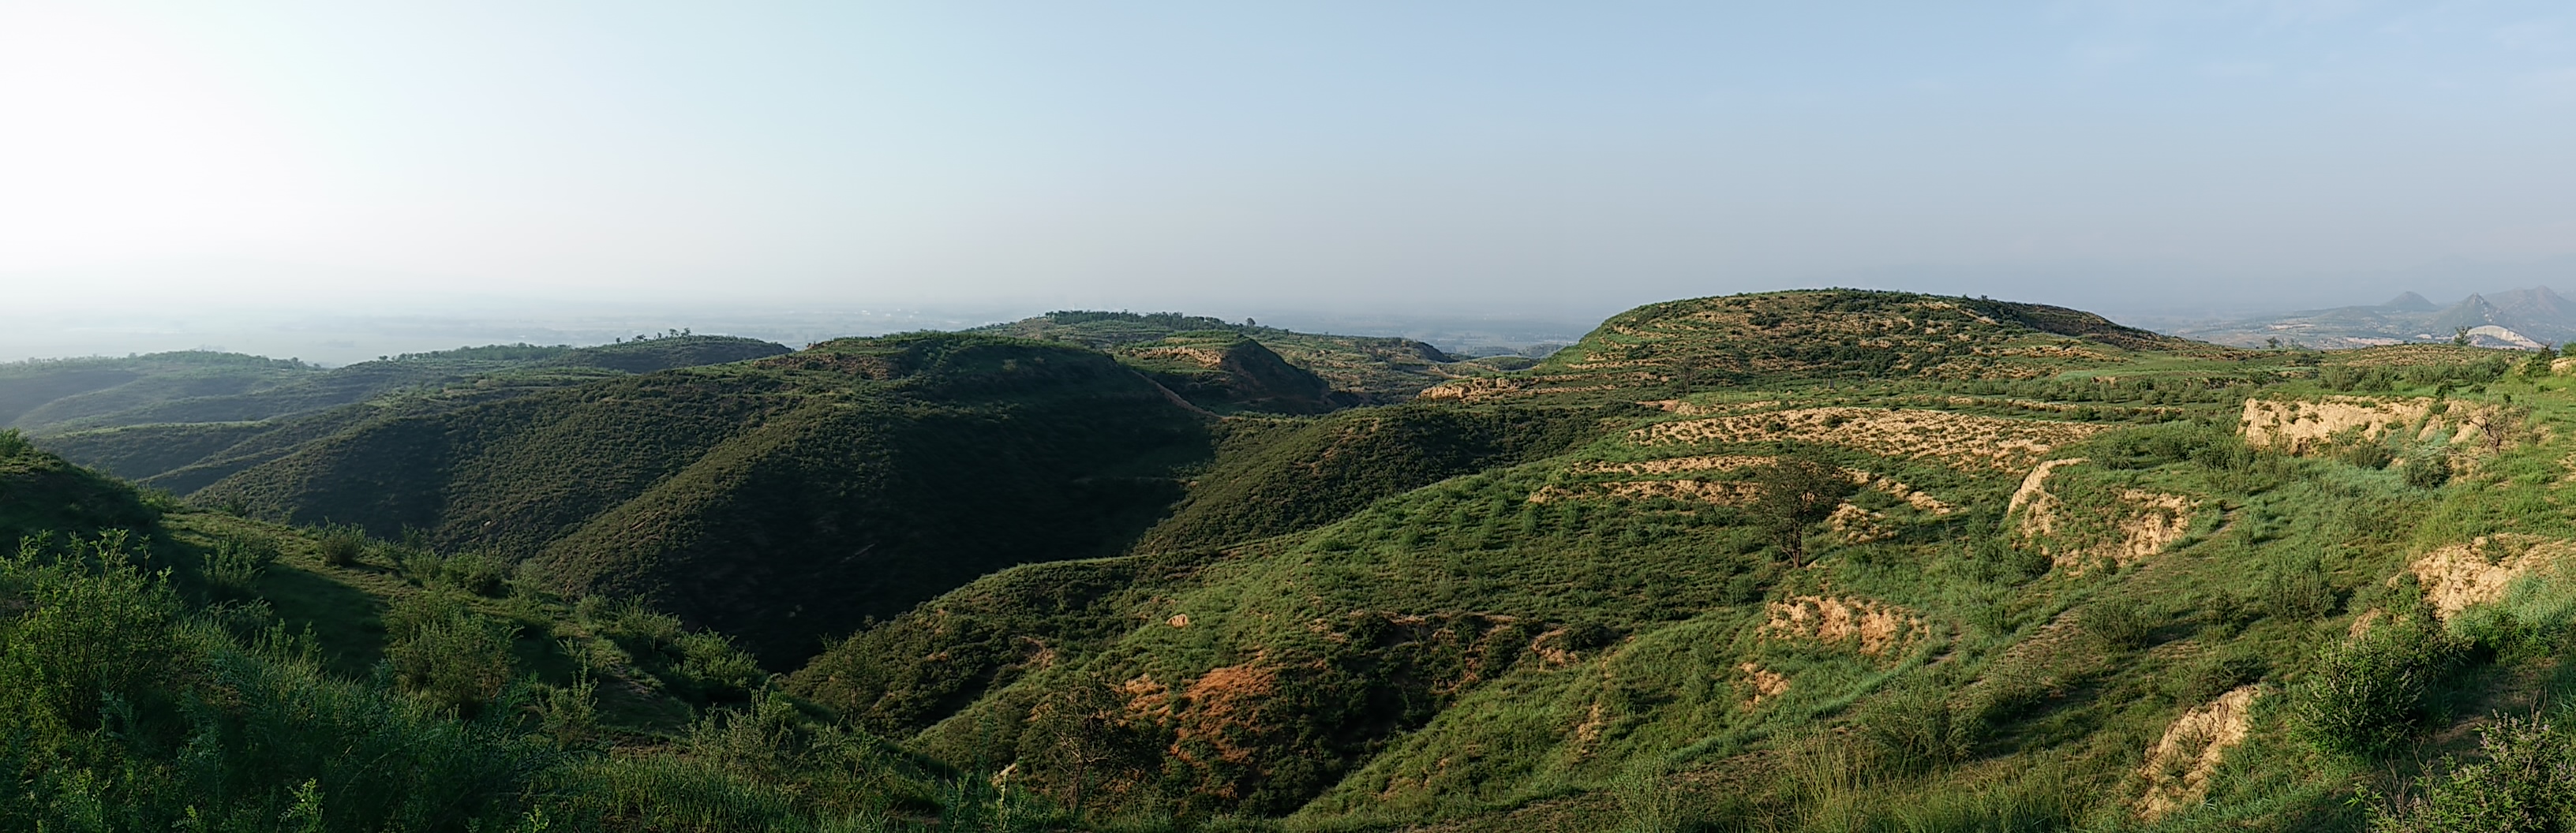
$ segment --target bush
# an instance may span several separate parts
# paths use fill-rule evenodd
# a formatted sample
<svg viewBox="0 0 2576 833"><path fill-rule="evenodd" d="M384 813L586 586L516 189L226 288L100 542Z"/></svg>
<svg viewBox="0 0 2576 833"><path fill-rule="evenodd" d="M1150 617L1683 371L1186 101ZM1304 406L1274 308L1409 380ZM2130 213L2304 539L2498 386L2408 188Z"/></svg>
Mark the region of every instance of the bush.
<svg viewBox="0 0 2576 833"><path fill-rule="evenodd" d="M2383 758L2407 744L2433 707L2431 698L2440 682L2463 662L2467 647L2446 632L2427 609L2402 619L2385 623L2325 651L2308 680L2293 692L2292 725L2296 735L2327 752L2367 758Z"/></svg>
<svg viewBox="0 0 2576 833"><path fill-rule="evenodd" d="M277 558L277 551L265 541L223 539L205 558L205 574L208 581L218 594L236 598L249 598L255 594L254 585Z"/></svg>
<svg viewBox="0 0 2576 833"><path fill-rule="evenodd" d="M472 612L462 600L441 592L419 593L396 602L385 618L387 632L386 661L399 685L437 707L469 713L500 696L513 674L511 647L517 628Z"/></svg>
<svg viewBox="0 0 2576 833"><path fill-rule="evenodd" d="M2414 796L2392 808L2375 810L2370 829L2379 833L2449 833L2456 831L2554 831L2566 829L2564 823L2576 814L2576 737L2543 719L2498 715L2492 725L2480 729L2483 760L2466 765L2446 756L2443 775L2419 778Z"/></svg>
<svg viewBox="0 0 2576 833"><path fill-rule="evenodd" d="M506 586L506 581L511 573L510 565L498 558L481 552L469 552L446 558L440 570L440 578L453 587L476 595L490 597L500 595Z"/></svg>
<svg viewBox="0 0 2576 833"><path fill-rule="evenodd" d="M2331 615L2342 605L2340 596L2327 577L2321 564L2311 557L2304 564L2273 572L2268 578L2258 599L2264 615L2287 621L2310 621Z"/></svg>
<svg viewBox="0 0 2576 833"><path fill-rule="evenodd" d="M2125 599L2112 599L2094 603L2078 613L2078 621L2083 630L2111 648L2124 650L2142 647L2151 639L2159 624L2156 617L2136 602Z"/></svg>
<svg viewBox="0 0 2576 833"><path fill-rule="evenodd" d="M2270 664L2260 656L2249 653L2230 652L2204 657L2199 661L2176 671L2167 678L2166 692L2178 703L2202 703L2241 686L2258 682L2270 671Z"/></svg>
<svg viewBox="0 0 2576 833"><path fill-rule="evenodd" d="M343 567L355 564L368 550L370 541L362 529L354 525L337 524L324 527L319 534L319 553L323 562L329 566Z"/></svg>
<svg viewBox="0 0 2576 833"><path fill-rule="evenodd" d="M2403 472L2405 482L2411 486L2424 489L2434 489L2446 484L2452 473L2446 456L2438 453L2429 453L2414 456L2408 459Z"/></svg>

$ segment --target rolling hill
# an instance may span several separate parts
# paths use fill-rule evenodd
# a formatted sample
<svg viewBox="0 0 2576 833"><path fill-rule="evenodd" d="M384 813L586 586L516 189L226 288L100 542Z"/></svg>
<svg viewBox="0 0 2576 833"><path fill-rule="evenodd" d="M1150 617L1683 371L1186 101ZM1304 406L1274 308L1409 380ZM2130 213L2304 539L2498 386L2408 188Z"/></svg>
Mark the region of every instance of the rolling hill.
<svg viewBox="0 0 2576 833"><path fill-rule="evenodd" d="M325 672L400 704L451 695L418 658L424 637L513 622L532 691L614 717L587 748L547 739L538 719L489 734L570 758L462 794L486 827L539 810L584 829L1413 830L2538 830L2576 810L2576 724L2561 707L2576 686L2576 513L2566 508L2576 379L2490 350L2440 343L2339 351L2238 349L2134 330L2076 310L1980 299L1821 289L1675 301L1631 310L1527 370L1461 372L1395 404L1339 406L1352 389L1256 333L1121 314L1050 322L1123 342L934 333L840 341L754 361L607 378L353 421L200 490L191 507L163 506L18 443L20 466L108 489L71 502L19 487L20 527L151 526L184 581L215 581L223 540L259 539L283 554L253 589L279 622L313 624ZM296 769L245 778L271 820L295 807ZM420 597L459 593L467 610L422 620ZM276 525L330 520L406 543ZM114 755L185 762L120 733ZM100 773L65 754L21 771Z"/></svg>

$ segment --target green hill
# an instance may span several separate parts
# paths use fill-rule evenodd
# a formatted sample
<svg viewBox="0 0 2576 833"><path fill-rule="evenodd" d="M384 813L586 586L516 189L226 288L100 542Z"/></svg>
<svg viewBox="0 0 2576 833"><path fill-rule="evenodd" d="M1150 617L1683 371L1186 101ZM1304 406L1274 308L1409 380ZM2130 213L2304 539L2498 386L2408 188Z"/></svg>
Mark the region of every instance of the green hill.
<svg viewBox="0 0 2576 833"><path fill-rule="evenodd" d="M152 479L202 464L222 473L190 472L154 484L184 492L195 489L282 445L314 438L320 425L337 426L388 408L436 407L462 400L480 401L610 376L754 359L788 352L785 347L757 340L718 336L678 336L583 348L503 345L403 355L326 370L295 362L219 353L156 354L129 359L87 359L0 365L0 413L21 406L13 422L70 459L134 479Z"/></svg>
<svg viewBox="0 0 2576 833"><path fill-rule="evenodd" d="M19 487L20 528L147 524L181 596L202 591L206 619L313 628L308 660L267 659L463 745L393 746L563 757L438 769L396 785L209 729L156 692L246 691L249 715L327 686L209 687L203 667L257 642L191 641L177 673L109 679L115 702L64 687L39 715L99 715L130 701L151 731L85 734L5 721L45 752L13 760L42 802L0 797L0 822L28 828L113 771L177 796L173 773L244 773L223 818L286 818L309 774L321 796L446 794L485 830L545 816L580 829L1651 831L1655 830L2548 830L2575 811L2576 515L2567 508L2576 381L2539 361L2441 344L2340 351L2230 349L2133 330L2075 310L1965 298L1827 289L1677 301L1626 312L1534 368L1461 374L1396 405L1349 405L1335 376L1306 364L1329 412L1284 413L1317 391L1288 348L1189 317L1070 313L1043 323L1101 344L950 333L847 340L754 361L481 393L464 384L354 412L199 491L193 499L271 522L161 505L22 446L27 469L106 491ZM338 811L364 829L464 829L371 800ZM584 701L596 712L584 746L550 734ZM12 566L0 594L70 584ZM398 544L273 524L355 523ZM273 736L345 739L348 723L325 720ZM274 565L244 584L238 554L273 550ZM0 672L0 695L57 678ZM495 666L526 680L493 689Z"/></svg>
<svg viewBox="0 0 2576 833"><path fill-rule="evenodd" d="M2168 339L2067 310L1967 299L1837 291L1770 294L1661 304L1625 314L1531 372L1451 383L1403 409L1347 411L1319 421L1240 428L1176 514L1123 558L1017 567L969 585L835 645L789 684L850 720L950 760L986 760L1028 788L1124 808L1283 815L1299 829L2129 829L2357 829L2375 812L2411 818L2354 790L2424 790L2441 766L2385 764L2467 750L2485 716L2558 696L2569 588L2552 578L2576 516L2536 501L2562 476L2564 382L2442 352L2251 353ZM1793 527L1802 567L1762 498L1788 458L1843 470L1855 491L1825 520ZM1484 419L1514 425L1553 408L1572 435L1464 454ZM2385 672L2415 687L2350 688Z"/></svg>
<svg viewBox="0 0 2576 833"><path fill-rule="evenodd" d="M1178 495L1171 468L1206 456L1205 415L1103 354L1078 348L994 337L929 334L836 342L757 362L604 380L481 404L366 421L199 489L196 500L299 523L353 523L385 537L415 528L440 549L483 551L527 568L559 591L642 598L695 624L715 624L773 661L792 663L871 616L891 616L936 593L1013 563L1114 554Z"/></svg>

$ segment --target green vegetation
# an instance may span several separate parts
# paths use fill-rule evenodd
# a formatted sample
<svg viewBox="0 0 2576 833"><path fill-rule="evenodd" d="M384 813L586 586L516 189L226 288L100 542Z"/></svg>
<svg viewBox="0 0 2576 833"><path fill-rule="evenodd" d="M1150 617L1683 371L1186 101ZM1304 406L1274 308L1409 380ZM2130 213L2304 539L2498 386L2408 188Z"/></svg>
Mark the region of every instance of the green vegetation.
<svg viewBox="0 0 2576 833"><path fill-rule="evenodd" d="M0 532L39 537L0 573L4 762L24 775L0 826L253 828L314 819L325 829L1730 830L2557 830L2576 820L2566 725L2576 627L2576 394L2528 357L2442 344L2341 351L2227 349L2135 331L2071 309L1839 289L1681 301L1634 310L1525 371L1461 370L1398 405L1349 405L1360 391L1255 326L1173 316L1066 312L1013 325L1040 339L929 333L842 341L756 361L392 402L270 447L180 505L96 475L0 433ZM401 783L324 749L361 749L418 777Z"/></svg>

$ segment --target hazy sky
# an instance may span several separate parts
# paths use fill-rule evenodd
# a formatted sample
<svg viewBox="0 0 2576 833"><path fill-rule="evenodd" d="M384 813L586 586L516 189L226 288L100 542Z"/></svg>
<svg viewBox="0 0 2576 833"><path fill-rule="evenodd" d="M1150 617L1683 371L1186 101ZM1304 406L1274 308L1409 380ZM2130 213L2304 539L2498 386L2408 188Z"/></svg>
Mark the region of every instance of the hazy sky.
<svg viewBox="0 0 2576 833"><path fill-rule="evenodd" d="M2498 287L2456 272L2575 277L2576 225L2576 6L2566 3L1168 3L59 3L0 0L0 275L14 304L425 306L461 298L794 308L859 304L1175 308L1241 317L1272 311L1496 310L1588 318L1650 300L1800 285L1872 285L2138 309L2245 303L2373 301L2399 287L2442 296Z"/></svg>

